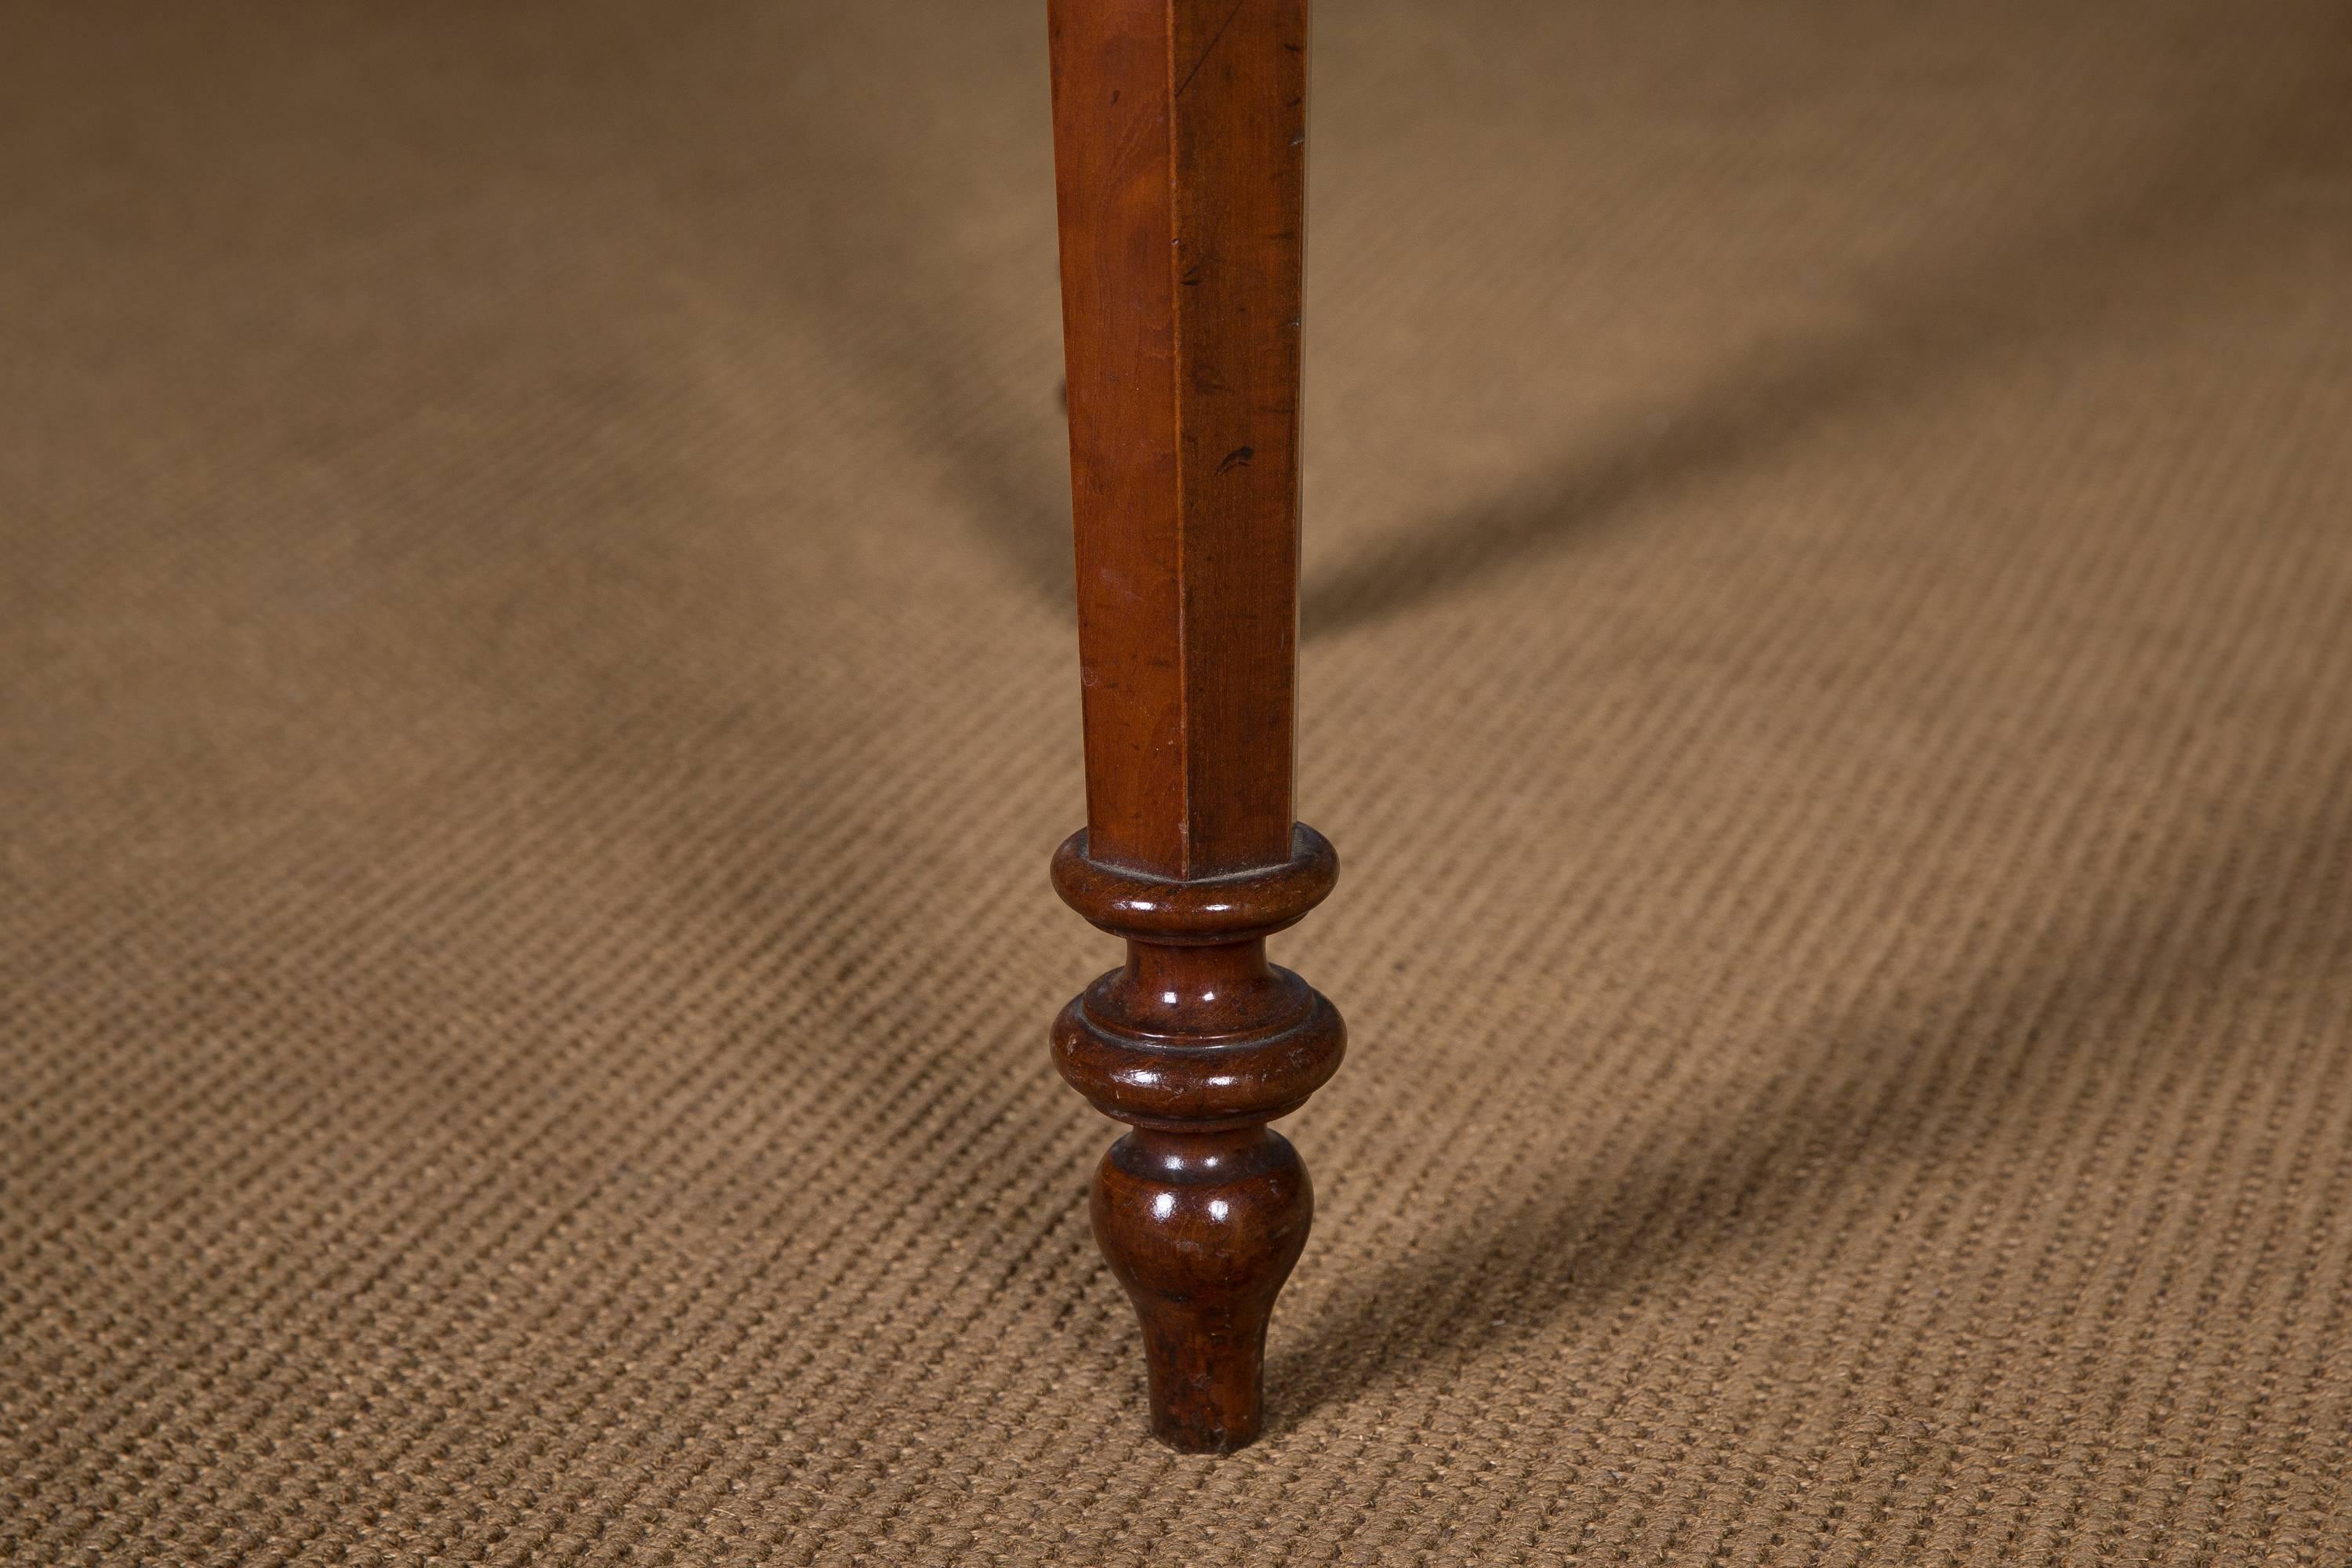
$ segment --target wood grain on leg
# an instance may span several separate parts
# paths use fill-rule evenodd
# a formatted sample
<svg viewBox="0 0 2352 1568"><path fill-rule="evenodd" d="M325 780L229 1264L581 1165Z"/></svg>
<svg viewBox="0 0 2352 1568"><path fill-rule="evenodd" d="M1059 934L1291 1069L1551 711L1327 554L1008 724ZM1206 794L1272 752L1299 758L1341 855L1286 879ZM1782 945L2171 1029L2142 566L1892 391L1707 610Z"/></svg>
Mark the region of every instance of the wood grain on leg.
<svg viewBox="0 0 2352 1568"><path fill-rule="evenodd" d="M1313 1202L1303 1164L1266 1121L1295 1109L1338 1068L1345 1033L1329 1003L1265 957L1265 938L1307 913L1337 878L1331 847L1293 817L1298 544L1298 414L1307 26L1305 0L1053 0L1050 10L1087 784L1087 825L1055 858L1055 887L1080 914L1128 942L1127 962L1069 1005L1053 1032L1062 1073L1105 1112L1132 1125L1097 1172L1092 1211L1097 1237L1142 1319L1156 1433L1181 1449L1230 1450L1259 1434L1263 1343L1273 1300L1303 1247Z"/></svg>

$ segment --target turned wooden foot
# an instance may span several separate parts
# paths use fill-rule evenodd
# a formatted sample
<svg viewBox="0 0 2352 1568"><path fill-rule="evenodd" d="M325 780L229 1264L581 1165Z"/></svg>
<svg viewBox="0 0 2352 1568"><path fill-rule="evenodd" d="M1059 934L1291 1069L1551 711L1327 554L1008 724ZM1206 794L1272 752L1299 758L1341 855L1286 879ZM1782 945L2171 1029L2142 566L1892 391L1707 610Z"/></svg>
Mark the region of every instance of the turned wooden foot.
<svg viewBox="0 0 2352 1568"><path fill-rule="evenodd" d="M1066 842L1053 865L1057 891L1093 923L1129 940L1129 963L1101 978L1065 1009L1052 1033L1055 1059L1065 1078L1103 1111L1133 1126L1108 1152L1095 1177L1091 1216L1099 1245L1134 1304L1143 1329L1155 1435L1183 1451L1229 1451L1255 1438L1263 1424L1262 1373L1265 1337L1276 1298L1304 1247L1313 1211L1312 1187L1296 1150L1265 1123L1296 1109L1338 1068L1346 1043L1337 1010L1296 975L1266 962L1265 936L1302 917L1337 880L1337 856L1318 834L1298 826L1288 862L1255 872L1185 882L1107 867L1089 858L1085 832Z"/></svg>
<svg viewBox="0 0 2352 1568"><path fill-rule="evenodd" d="M1154 1434L1179 1450L1228 1452L1256 1438L1263 1424L1263 1349L1276 1296L1304 1247L1314 1203L1305 1166L1287 1140L1263 1127L1192 1134L1141 1128L1116 1142L1096 1173L1092 1206L1094 1228L1104 1253L1134 1304L1143 1331Z"/></svg>

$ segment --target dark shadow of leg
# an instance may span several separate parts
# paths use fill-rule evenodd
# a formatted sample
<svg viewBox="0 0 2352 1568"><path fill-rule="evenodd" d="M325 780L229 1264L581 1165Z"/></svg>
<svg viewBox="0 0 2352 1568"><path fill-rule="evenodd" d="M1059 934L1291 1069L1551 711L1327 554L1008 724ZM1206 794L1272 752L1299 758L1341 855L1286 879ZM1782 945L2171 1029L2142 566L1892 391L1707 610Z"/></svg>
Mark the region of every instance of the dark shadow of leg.
<svg viewBox="0 0 2352 1568"><path fill-rule="evenodd" d="M2252 103L2221 97L2182 125L2168 153L2114 188L2079 190L2062 206L1967 254L1934 259L1917 273L1858 285L1862 313L1851 326L1820 340L1780 345L1622 430L1593 433L1569 461L1508 493L1423 522L1309 580L1302 590L1306 635L1341 633L1456 593L1549 552L1610 521L1633 498L1722 475L1835 417L1887 403L1921 399L2011 347L2093 331L2114 314L2119 297L2174 282L2180 260L2279 179L2315 166L2340 169L2352 155L2352 39L2313 39L2311 75Z"/></svg>

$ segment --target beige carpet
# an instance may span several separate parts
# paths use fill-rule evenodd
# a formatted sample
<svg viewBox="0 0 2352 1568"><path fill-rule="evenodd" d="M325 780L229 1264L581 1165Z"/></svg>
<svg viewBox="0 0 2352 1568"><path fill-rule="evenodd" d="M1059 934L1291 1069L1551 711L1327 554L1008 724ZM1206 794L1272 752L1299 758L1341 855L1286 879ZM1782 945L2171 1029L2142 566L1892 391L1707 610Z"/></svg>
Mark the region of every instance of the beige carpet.
<svg viewBox="0 0 2352 1568"><path fill-rule="evenodd" d="M1081 813L1042 11L1032 0L194 5L79 0L0 14L0 1553L25 1563L2348 1563L2352 1552L2352 17L2333 0L1935 4L1326 0L1315 103L1302 806L1348 862L1337 897L1280 947L1352 1020L1349 1064L1291 1128L1319 1184L1318 1231L1275 1323L1270 1438L1230 1461L1177 1458L1145 1440L1129 1312L1086 1235L1084 1181L1108 1132L1050 1073L1047 1019L1113 952L1047 891L1046 855Z"/></svg>

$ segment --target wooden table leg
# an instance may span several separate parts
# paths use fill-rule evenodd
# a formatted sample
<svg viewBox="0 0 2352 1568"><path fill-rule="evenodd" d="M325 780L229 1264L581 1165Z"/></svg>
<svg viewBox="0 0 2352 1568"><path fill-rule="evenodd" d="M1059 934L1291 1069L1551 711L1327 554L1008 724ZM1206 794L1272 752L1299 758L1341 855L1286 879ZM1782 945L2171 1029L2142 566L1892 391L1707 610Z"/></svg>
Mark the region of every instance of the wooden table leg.
<svg viewBox="0 0 2352 1568"><path fill-rule="evenodd" d="M1051 0L1050 16L1087 785L1087 824L1054 858L1055 888L1090 922L1128 941L1126 963L1069 1005L1052 1033L1056 1065L1096 1106L1130 1127L1098 1168L1092 1198L1095 1234L1143 1322L1155 1434L1179 1449L1231 1451L1261 1431L1263 1341L1274 1299L1304 1247L1313 1199L1294 1148L1265 1124L1297 1108L1339 1065L1345 1029L1328 1001L1265 957L1265 937L1300 919L1331 889L1338 866L1329 844L1294 818L1300 342L1307 20L1305 0Z"/></svg>

